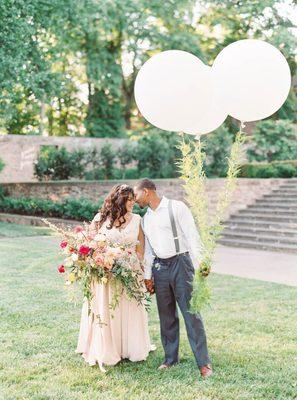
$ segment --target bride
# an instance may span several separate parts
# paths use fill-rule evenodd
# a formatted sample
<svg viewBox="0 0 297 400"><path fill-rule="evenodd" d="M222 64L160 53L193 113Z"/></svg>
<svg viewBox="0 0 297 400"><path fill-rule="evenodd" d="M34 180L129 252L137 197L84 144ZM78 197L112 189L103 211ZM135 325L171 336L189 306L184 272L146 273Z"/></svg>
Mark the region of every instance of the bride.
<svg viewBox="0 0 297 400"><path fill-rule="evenodd" d="M103 365L115 365L122 359L128 359L134 362L145 360L153 347L150 343L147 312L144 305L140 305L133 299L128 299L123 291L120 297L119 303L114 310L109 307L113 296L113 288L109 283L101 284L93 282L92 288L91 313L88 313L88 303L85 299L82 309L79 337L76 352L81 353L86 362L91 366L98 363L101 370L105 372ZM141 263L144 255L144 235L140 225L141 217L132 213L135 200L133 189L127 185L117 185L111 191L106 198L100 212L96 214L91 224L90 229L92 234L103 233L108 240L119 244L124 243L135 243L133 248L137 255L137 264L130 267L142 271ZM95 316L99 316L99 320Z"/></svg>

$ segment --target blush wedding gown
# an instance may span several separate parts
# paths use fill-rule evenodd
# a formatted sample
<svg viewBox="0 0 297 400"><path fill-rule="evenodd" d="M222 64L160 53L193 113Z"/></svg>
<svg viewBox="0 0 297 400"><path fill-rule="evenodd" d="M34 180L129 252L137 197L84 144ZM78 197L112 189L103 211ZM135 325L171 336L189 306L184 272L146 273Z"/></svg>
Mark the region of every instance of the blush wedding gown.
<svg viewBox="0 0 297 400"><path fill-rule="evenodd" d="M109 283L105 284L93 283L92 288L91 312L88 316L88 303L85 298L82 309L79 336L76 352L81 354L87 363L92 366L97 363L102 371L105 371L102 364L109 365L115 365L122 359L128 359L134 362L145 360L151 350L154 350L154 346L151 346L148 328L148 317L146 309L143 305L138 305L134 299L128 299L124 292L121 294L118 306L112 311L109 306L113 296L113 288ZM132 214L131 220L124 228L120 229L113 227L107 230L108 221L106 221L96 233L101 233L105 234L108 240L117 243L133 243L135 252L140 227L141 217L136 214ZM100 215L96 214L91 224L91 228L95 229L95 222L99 221ZM140 262L136 265L130 267L141 271ZM100 322L95 316L100 315Z"/></svg>

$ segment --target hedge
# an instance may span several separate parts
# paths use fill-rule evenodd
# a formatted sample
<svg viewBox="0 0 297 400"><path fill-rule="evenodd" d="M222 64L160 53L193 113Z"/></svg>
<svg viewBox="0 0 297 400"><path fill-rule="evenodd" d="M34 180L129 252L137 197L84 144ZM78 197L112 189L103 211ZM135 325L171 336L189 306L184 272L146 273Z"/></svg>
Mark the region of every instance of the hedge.
<svg viewBox="0 0 297 400"><path fill-rule="evenodd" d="M285 161L274 161L270 163L244 164L241 167L239 176L246 178L288 178L297 177L297 160L289 160Z"/></svg>
<svg viewBox="0 0 297 400"><path fill-rule="evenodd" d="M50 200L31 198L23 198L2 197L0 200L0 212L43 217L51 217L67 219L72 219L80 221L91 221L103 203L103 199L100 199L98 203L93 203L86 199L85 198L75 199L68 198L61 202L54 202ZM135 205L133 212L138 214L143 215L145 211L140 209L139 206Z"/></svg>

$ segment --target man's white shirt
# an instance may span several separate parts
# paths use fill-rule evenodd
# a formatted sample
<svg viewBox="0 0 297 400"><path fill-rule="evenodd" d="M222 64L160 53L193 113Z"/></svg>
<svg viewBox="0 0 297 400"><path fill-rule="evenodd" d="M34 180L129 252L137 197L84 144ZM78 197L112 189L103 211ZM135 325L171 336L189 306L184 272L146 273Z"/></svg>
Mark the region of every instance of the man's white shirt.
<svg viewBox="0 0 297 400"><path fill-rule="evenodd" d="M169 214L168 205L169 199L163 196L161 201L157 208L153 210L149 207L142 221L142 226L145 236L144 271L144 279L150 279L152 274L152 266L155 255L160 258L168 258L176 255L176 251L171 224ZM201 260L201 250L202 250L200 237L191 212L187 205L181 201L176 200L172 200L172 206L174 218L176 223L177 231L180 247L180 253L189 252L192 261L195 269L199 267L199 263Z"/></svg>

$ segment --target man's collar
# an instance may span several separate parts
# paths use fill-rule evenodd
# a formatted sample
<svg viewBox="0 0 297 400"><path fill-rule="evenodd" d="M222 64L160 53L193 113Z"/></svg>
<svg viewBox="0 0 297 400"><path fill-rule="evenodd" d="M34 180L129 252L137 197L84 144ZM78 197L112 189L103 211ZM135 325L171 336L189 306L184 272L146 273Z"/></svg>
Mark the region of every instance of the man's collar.
<svg viewBox="0 0 297 400"><path fill-rule="evenodd" d="M148 206L147 212L153 212L153 211L155 212L160 209L163 208L168 208L168 203L169 199L167 197L163 196L162 196L162 198L159 204L155 210L153 210L149 207Z"/></svg>

